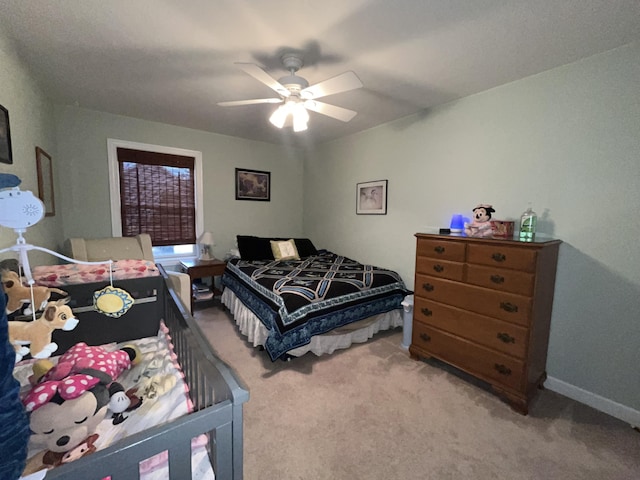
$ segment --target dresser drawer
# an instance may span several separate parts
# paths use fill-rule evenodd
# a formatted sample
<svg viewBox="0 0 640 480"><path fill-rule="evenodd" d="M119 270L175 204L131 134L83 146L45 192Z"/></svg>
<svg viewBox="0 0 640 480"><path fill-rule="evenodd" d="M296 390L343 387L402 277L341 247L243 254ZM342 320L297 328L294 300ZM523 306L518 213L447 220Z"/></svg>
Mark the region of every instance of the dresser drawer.
<svg viewBox="0 0 640 480"><path fill-rule="evenodd" d="M469 244L467 252L467 262L470 263L495 266L529 272L534 272L535 270L537 251L533 249L504 246L500 244L491 245L487 244Z"/></svg>
<svg viewBox="0 0 640 480"><path fill-rule="evenodd" d="M437 278L416 273L415 290L415 296L424 298L503 320L528 326L530 320L531 306L531 298L510 293L497 291L444 279Z"/></svg>
<svg viewBox="0 0 640 480"><path fill-rule="evenodd" d="M477 375L488 380L505 385L516 390L521 390L524 373L524 363L518 360L475 344L464 339L429 327L418 322L414 324L412 342L416 347L428 354L436 357L472 374Z"/></svg>
<svg viewBox="0 0 640 480"><path fill-rule="evenodd" d="M444 240L419 238L417 240L417 256L422 256L436 258L443 260L456 261L463 262L465 259L465 249L466 245L464 243Z"/></svg>
<svg viewBox="0 0 640 480"><path fill-rule="evenodd" d="M416 257L416 272L454 280L462 281L464 274L464 263L454 262L427 257Z"/></svg>
<svg viewBox="0 0 640 480"><path fill-rule="evenodd" d="M466 281L469 283L497 290L529 296L533 296L534 278L534 274L516 270L504 269L468 264L467 267Z"/></svg>
<svg viewBox="0 0 640 480"><path fill-rule="evenodd" d="M462 337L507 354L523 359L525 355L528 330L524 327L477 314L417 297L416 296L414 308L414 324L423 323Z"/></svg>

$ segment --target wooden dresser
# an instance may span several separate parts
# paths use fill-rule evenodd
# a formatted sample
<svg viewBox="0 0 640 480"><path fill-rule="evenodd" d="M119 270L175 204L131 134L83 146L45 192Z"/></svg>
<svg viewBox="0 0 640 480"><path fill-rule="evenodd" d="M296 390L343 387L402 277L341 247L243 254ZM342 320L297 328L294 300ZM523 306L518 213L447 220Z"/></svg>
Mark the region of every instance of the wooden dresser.
<svg viewBox="0 0 640 480"><path fill-rule="evenodd" d="M490 384L494 391L509 402L513 409L527 415L530 400L546 378L546 359L558 253L560 240L526 242L503 239L488 239L417 233L417 239L413 325L410 353L413 359L434 357L452 365Z"/></svg>

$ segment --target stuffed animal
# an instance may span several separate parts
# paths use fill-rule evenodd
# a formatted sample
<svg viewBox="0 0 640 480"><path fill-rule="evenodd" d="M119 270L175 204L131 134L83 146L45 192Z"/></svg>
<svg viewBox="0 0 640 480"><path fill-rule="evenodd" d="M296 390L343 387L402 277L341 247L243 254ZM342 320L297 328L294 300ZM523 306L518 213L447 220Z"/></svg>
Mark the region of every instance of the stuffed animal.
<svg viewBox="0 0 640 480"><path fill-rule="evenodd" d="M471 223L465 223L465 232L467 236L476 237L492 237L491 221L490 223L491 214L495 212L491 204L478 204L473 210L473 219Z"/></svg>
<svg viewBox="0 0 640 480"><path fill-rule="evenodd" d="M97 426L105 417L108 409L109 395L107 386L114 381L107 373L92 369L84 369L77 373L60 380L53 380L45 381L33 387L23 400L26 411L30 413L30 428L32 432L31 442L42 445L52 452L67 452L79 445L90 435L94 433Z"/></svg>
<svg viewBox="0 0 640 480"><path fill-rule="evenodd" d="M141 356L140 350L133 345L128 345L118 350L110 351L101 346L90 346L83 342L76 344L68 350L59 358L58 363L43 374L40 378L40 383L52 380L60 380L68 376L88 368L100 371L110 376L112 380L116 380L120 376L122 372L128 369L133 365L139 363ZM37 363L34 367L34 374L36 368L41 368L42 364Z"/></svg>
<svg viewBox="0 0 640 480"><path fill-rule="evenodd" d="M50 357L58 348L57 343L50 341L53 330L58 329L69 331L75 328L79 322L74 316L71 309L67 304L69 299L65 298L54 302L48 302L44 311L40 317L33 321L8 321L9 340L16 351L16 362L19 362L29 352L33 358L41 359Z"/></svg>
<svg viewBox="0 0 640 480"><path fill-rule="evenodd" d="M57 365L53 365L49 360L39 360L33 365L34 377L40 377L37 382L23 400L26 411L30 413L31 443L45 447L46 451L36 455L28 461L28 472L49 468L94 451L93 445L97 439L96 428L110 409L121 423L126 418L120 414L131 407L131 402L121 385L115 381L123 371L139 361L141 356L139 349L134 346L126 346L119 350L111 352L101 347L92 347L79 342L61 356Z"/></svg>
<svg viewBox="0 0 640 480"><path fill-rule="evenodd" d="M87 369L60 380L51 380L36 385L23 399L24 406L29 415L30 428L32 432L30 443L44 447L46 450L29 459L24 474L46 468L51 468L61 462L64 455L87 441L107 414L109 401L108 385L113 381L109 375L99 370Z"/></svg>
<svg viewBox="0 0 640 480"><path fill-rule="evenodd" d="M76 447L72 450L64 454L61 460L61 463L68 463L83 457L96 451L97 449L95 445L94 445L99 436L98 434L93 434L88 437L85 441Z"/></svg>
<svg viewBox="0 0 640 480"><path fill-rule="evenodd" d="M91 435L82 443L73 449L65 453L61 452L55 452L48 450L43 450L28 459L24 470L22 473L22 478L44 469L50 469L65 463L68 463L90 454L97 450L95 443L100 435L96 433Z"/></svg>
<svg viewBox="0 0 640 480"><path fill-rule="evenodd" d="M138 408L142 405L142 399L136 395L137 390L136 388L130 389L125 392L123 387L118 383L114 382L109 389L110 398L109 409L112 413L112 421L113 425L117 425L125 421L127 417L124 416L124 412L131 411Z"/></svg>
<svg viewBox="0 0 640 480"><path fill-rule="evenodd" d="M39 381L58 380L88 368L95 369L106 373L114 380L118 378L124 370L128 369L140 361L141 354L138 348L132 345L128 345L117 351L109 351L100 346L89 346L82 342L73 346L64 354L60 358L57 365L50 367L45 373L41 373L46 367L41 360L33 365L34 376L40 375ZM122 422L126 419L124 412L138 408L143 400L136 396L134 391L125 392L123 387L114 381L109 387L109 409L112 413L114 425Z"/></svg>
<svg viewBox="0 0 640 480"><path fill-rule="evenodd" d="M31 303L31 292L33 289L33 296L34 304L25 310L25 314L30 315L35 307L35 311L44 309L52 293L56 293L64 296L68 295L66 291L56 288L34 285L31 287L23 285L20 277L15 271L9 270L3 270L1 274L1 282L8 297L6 309L8 315L19 309L24 303Z"/></svg>

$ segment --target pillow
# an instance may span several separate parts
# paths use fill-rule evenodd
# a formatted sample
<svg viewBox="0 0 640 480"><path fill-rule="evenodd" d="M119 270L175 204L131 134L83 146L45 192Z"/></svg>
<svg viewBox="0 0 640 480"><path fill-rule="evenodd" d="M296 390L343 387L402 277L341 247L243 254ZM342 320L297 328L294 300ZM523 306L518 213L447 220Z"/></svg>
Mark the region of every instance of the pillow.
<svg viewBox="0 0 640 480"><path fill-rule="evenodd" d="M294 238L295 243L298 253L301 258L307 257L315 255L318 255L318 251L310 239L306 238Z"/></svg>
<svg viewBox="0 0 640 480"><path fill-rule="evenodd" d="M289 239L280 237L262 237L243 235L237 235L237 246L240 253L240 257L244 260L250 261L257 260L275 260L272 250L270 241L284 241ZM318 251L310 239L306 238L295 238L294 241L299 257L303 258L318 254Z"/></svg>
<svg viewBox="0 0 640 480"><path fill-rule="evenodd" d="M274 258L271 247L269 238L261 238L253 236L249 236L237 235L237 244L240 256L243 260L251 261L256 260L273 260Z"/></svg>
<svg viewBox="0 0 640 480"><path fill-rule="evenodd" d="M318 251L310 239L306 238L294 238L295 245L297 250L300 257L303 258L315 255L318 255ZM273 237L268 240L280 241L289 240L285 237Z"/></svg>
<svg viewBox="0 0 640 480"><path fill-rule="evenodd" d="M275 260L300 260L300 257L296 248L295 240L291 239L285 241L275 241L271 240L270 243L273 254Z"/></svg>

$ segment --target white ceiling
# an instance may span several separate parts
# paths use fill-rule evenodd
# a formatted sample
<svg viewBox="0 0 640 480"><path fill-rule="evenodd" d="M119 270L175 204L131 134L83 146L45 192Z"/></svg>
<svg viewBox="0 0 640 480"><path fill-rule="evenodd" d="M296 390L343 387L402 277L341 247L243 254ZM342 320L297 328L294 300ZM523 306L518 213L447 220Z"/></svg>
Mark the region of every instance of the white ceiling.
<svg viewBox="0 0 640 480"><path fill-rule="evenodd" d="M45 91L55 102L266 142L311 144L340 138L467 95L485 90L640 39L640 0L203 0L0 0L0 24ZM278 57L286 50L303 51L306 65L298 73L313 84L349 70L356 72L365 88L326 97L322 101L358 111L358 115L348 124L312 112L308 132L294 134L289 127L279 131L267 121L274 105L219 107L216 102L277 96L273 91L235 66L234 62L256 62L276 78L286 75Z"/></svg>

